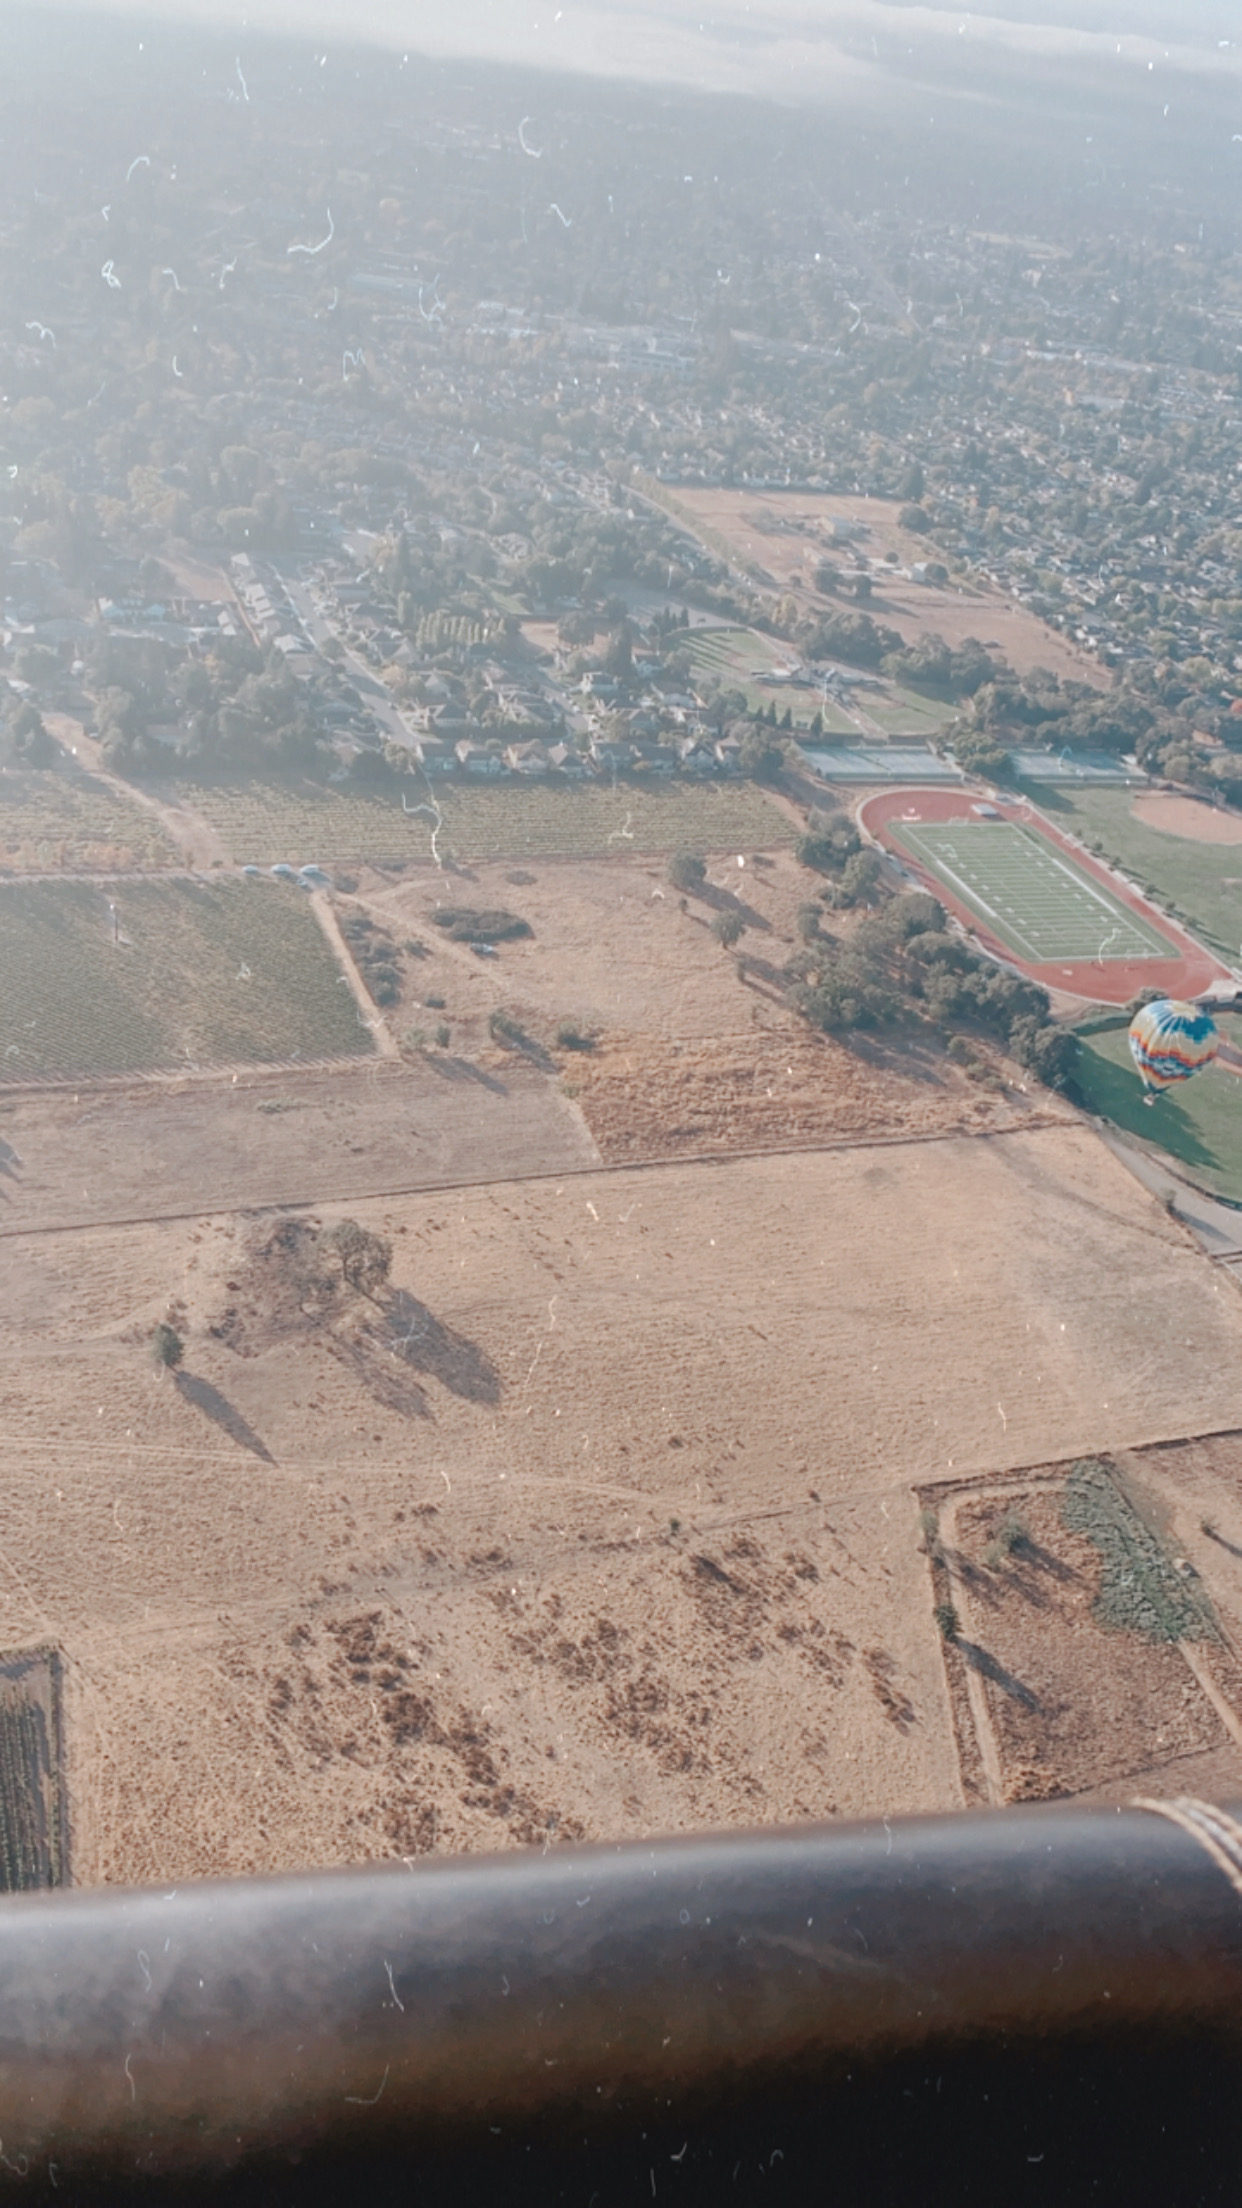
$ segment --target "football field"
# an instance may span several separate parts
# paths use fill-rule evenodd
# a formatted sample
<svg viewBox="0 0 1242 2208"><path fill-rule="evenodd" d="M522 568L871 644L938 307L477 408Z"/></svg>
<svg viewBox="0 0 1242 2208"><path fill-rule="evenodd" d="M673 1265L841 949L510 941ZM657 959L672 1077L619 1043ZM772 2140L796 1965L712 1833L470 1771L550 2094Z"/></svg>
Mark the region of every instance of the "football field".
<svg viewBox="0 0 1242 2208"><path fill-rule="evenodd" d="M1060 961L1123 961L1179 957L1177 948L1037 832L1011 822L913 822L890 820L889 833L1024 962L1033 966Z"/></svg>

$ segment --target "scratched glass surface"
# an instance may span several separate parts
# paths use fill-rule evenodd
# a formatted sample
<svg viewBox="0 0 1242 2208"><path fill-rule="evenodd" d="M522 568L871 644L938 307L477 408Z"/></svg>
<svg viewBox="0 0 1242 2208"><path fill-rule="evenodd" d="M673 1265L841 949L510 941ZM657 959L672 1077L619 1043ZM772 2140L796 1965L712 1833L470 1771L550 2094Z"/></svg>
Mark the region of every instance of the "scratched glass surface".
<svg viewBox="0 0 1242 2208"><path fill-rule="evenodd" d="M199 1878L1062 1798L1240 1792L1238 1332L1242 745L1242 53L1233 6L784 4L167 5L6 8L0 86L0 1238L0 1886L167 1885Z"/></svg>

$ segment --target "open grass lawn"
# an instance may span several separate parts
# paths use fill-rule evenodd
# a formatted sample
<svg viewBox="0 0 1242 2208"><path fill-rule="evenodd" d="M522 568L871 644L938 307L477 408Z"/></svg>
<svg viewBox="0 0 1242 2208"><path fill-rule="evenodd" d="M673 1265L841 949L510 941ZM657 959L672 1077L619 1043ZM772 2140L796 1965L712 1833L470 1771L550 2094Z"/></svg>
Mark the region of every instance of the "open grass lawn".
<svg viewBox="0 0 1242 2208"><path fill-rule="evenodd" d="M313 913L300 892L270 884L224 880L210 884L135 882L116 885L114 921L105 889L79 882L0 885L0 936L5 953L0 1002L0 1081L115 1074L185 1065L328 1057L367 1053L372 1045Z"/></svg>
<svg viewBox="0 0 1242 2208"><path fill-rule="evenodd" d="M0 770L0 875L60 872L122 872L170 866L177 858L157 819L145 810L120 798L108 785L83 772L10 768Z"/></svg>
<svg viewBox="0 0 1242 2208"><path fill-rule="evenodd" d="M1210 1066L1189 1080L1163 1092L1152 1106L1143 1102L1144 1093L1130 1054L1125 1026L1082 1038L1077 1078L1089 1108L1122 1130L1164 1148L1195 1182L1215 1194L1242 1204L1242 1078L1218 1065ZM1235 1047L1242 1047L1242 1021L1225 1016L1217 1020L1222 1032Z"/></svg>
<svg viewBox="0 0 1242 2208"><path fill-rule="evenodd" d="M1099 842L1104 856L1120 865L1141 887L1149 887L1183 914L1195 933L1231 961L1237 961L1242 940L1242 848L1202 843L1166 834L1133 817L1131 792L1118 789L1066 787L1032 783L1026 786L1033 799L1060 827L1080 836L1089 846Z"/></svg>
<svg viewBox="0 0 1242 2208"><path fill-rule="evenodd" d="M886 693L866 692L863 701L868 715L892 736L913 735L924 737L938 733L956 716L959 708L898 685L893 685Z"/></svg>
<svg viewBox="0 0 1242 2208"><path fill-rule="evenodd" d="M839 736L856 741L860 733L858 723L830 698L825 702L821 695L815 694L813 711L820 712L824 735ZM812 712L807 718L813 718Z"/></svg>
<svg viewBox="0 0 1242 2208"><path fill-rule="evenodd" d="M527 857L600 856L616 853L776 847L793 841L794 828L754 783L589 786L576 788L511 783L490 787L440 782L435 789L444 824L438 847L461 861ZM342 865L363 860L430 860L433 821L427 812L406 813L399 798L373 799L320 791L251 784L184 789L184 799L222 834L236 862ZM407 786L407 804L426 802L426 784L412 780Z"/></svg>
<svg viewBox="0 0 1242 2208"><path fill-rule="evenodd" d="M1058 960L1123 960L1174 955L1167 941L1080 870L1043 835L1009 822L893 823L889 826L894 838L974 911L1003 943L1028 964L1039 965Z"/></svg>

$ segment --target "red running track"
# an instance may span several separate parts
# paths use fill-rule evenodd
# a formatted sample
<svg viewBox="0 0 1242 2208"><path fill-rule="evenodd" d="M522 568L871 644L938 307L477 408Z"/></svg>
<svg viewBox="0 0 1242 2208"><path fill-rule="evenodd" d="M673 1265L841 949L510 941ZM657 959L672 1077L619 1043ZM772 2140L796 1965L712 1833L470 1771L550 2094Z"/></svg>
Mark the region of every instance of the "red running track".
<svg viewBox="0 0 1242 2208"><path fill-rule="evenodd" d="M863 829L918 877L990 955L1050 990L1107 1005L1124 1005L1143 988L1156 987L1174 999L1193 999L1216 984L1231 982L1229 969L1074 839L1064 834L1028 800L989 795L986 800L967 789L908 787L880 791L863 801L857 817ZM981 919L900 845L892 829L902 819L935 823L972 820L972 806L986 802L1005 820L1033 829L1169 943L1168 957L1029 965L987 929Z"/></svg>

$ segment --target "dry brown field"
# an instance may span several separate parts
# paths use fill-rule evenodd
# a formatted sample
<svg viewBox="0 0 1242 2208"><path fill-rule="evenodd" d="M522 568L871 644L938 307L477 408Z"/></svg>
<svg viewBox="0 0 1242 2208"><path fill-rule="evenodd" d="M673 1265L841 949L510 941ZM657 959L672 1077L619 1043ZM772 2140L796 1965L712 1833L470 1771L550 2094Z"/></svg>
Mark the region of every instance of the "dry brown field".
<svg viewBox="0 0 1242 2208"><path fill-rule="evenodd" d="M412 930L430 954L408 969L402 1010L390 1022L397 1032L448 1022L454 1046L501 1074L521 1053L489 1053L489 1016L500 1008L516 1017L531 1040L532 1056L577 1104L605 1160L616 1163L968 1129L975 1132L1070 1116L1056 1098L1023 1094L1014 1068L983 1085L956 1068L936 1042L896 1050L859 1037L849 1042L812 1034L786 1009L782 968L797 946L796 917L817 880L785 852L737 853L710 861L703 893L681 902L663 863L635 860L545 862L527 867L478 866L464 878L420 875L393 885L372 873L362 881L359 902L400 941ZM481 961L434 925L439 906L458 903L511 910L530 925L531 937L502 945L497 959ZM714 918L730 910L744 920L745 979L711 933ZM589 1054L558 1048L557 1029L568 1020L597 1041ZM420 1010L418 999L441 996L443 1009ZM847 916L824 917L839 932L854 924Z"/></svg>
<svg viewBox="0 0 1242 2208"><path fill-rule="evenodd" d="M393 1240L389 1289L308 1314L297 1268L309 1218L220 1207L187 1220L9 1236L0 1242L0 1404L7 1444L0 1514L0 1647L65 1651L71 1861L77 1881L150 1879L818 1815L955 1806L966 1794L915 1504L920 1487L1241 1426L1238 1294L1085 1127L1063 1126L995 1136L628 1170L323 1205L325 1223L347 1210ZM1186 1460L1184 1511L1217 1525L1191 1552L1242 1600L1242 1462L1221 1442ZM156 1372L149 1334L169 1314L187 1343L181 1374Z"/></svg>
<svg viewBox="0 0 1242 2208"><path fill-rule="evenodd" d="M168 557L168 563L180 589L205 602L214 602L236 609L236 595L226 574L221 567L203 560L186 547Z"/></svg>
<svg viewBox="0 0 1242 2208"><path fill-rule="evenodd" d="M905 569L918 560L943 558L933 536L913 534L899 524L900 501L799 492L679 488L669 494L682 516L693 516L733 547L740 561L761 568L782 592L790 591L812 615L840 601L825 598L811 587L814 568L822 559L847 569L856 550L876 564L891 550ZM999 590L979 584L940 587L908 581L896 574L889 579L874 565L875 594L865 608L877 621L896 628L908 643L924 632L938 632L953 646L971 637L996 646L1019 674L1039 665L1068 678L1103 686L1108 678L1095 659ZM833 518L866 524L870 534L856 545L834 543L829 530Z"/></svg>
<svg viewBox="0 0 1242 2208"><path fill-rule="evenodd" d="M1147 826L1180 839L1233 846L1242 842L1242 814L1215 807L1208 802L1168 793L1146 792L1135 797L1131 809L1135 817Z"/></svg>
<svg viewBox="0 0 1242 2208"><path fill-rule="evenodd" d="M643 1036L616 1040L584 1061L570 1083L602 1158L610 1164L937 1137L954 1130L976 1135L1073 1121L1074 1114L1051 1093L974 1083L936 1047L893 1050L858 1036L847 1042L806 1032L757 1029L749 1033L679 1043Z"/></svg>
<svg viewBox="0 0 1242 2208"><path fill-rule="evenodd" d="M1039 1613L1014 1571L972 1623L994 1672L983 1685L939 1639L918 1502L949 1482L948 1529L964 1554L983 1544L1005 1483L1046 1504L1039 1466L1242 1429L1239 1294L1070 1110L992 1060L971 1080L938 1049L814 1037L783 1006L781 976L812 881L787 852L719 856L684 912L662 862L632 858L362 872L339 917L366 915L401 945L403 1059L0 1098L0 1649L63 1651L70 1871L77 1882L148 1880L822 1816L925 1809L1142 1782L1156 1793L1233 1777L1234 1734L1180 1652L1100 1648L1085 1560L1044 1539L1072 1575ZM1170 1454L1167 1483L1224 1620L1242 1589L1242 1446L1226 1438ZM313 1236L348 1214L392 1240L392 1278L373 1298L313 1288ZM514 911L533 931L481 960L434 925L442 902ZM1026 1703L979 1698L1041 1664L1040 1708L1060 1693L1070 1716L1042 1747ZM163 1318L185 1339L181 1371L156 1371L149 1341ZM745 919L746 978L709 929L729 909ZM1081 1663L1109 1688L1079 1727ZM597 1037L587 1053L557 1043L565 1019ZM525 1039L501 1048L488 1025L501 1009Z"/></svg>
<svg viewBox="0 0 1242 2208"><path fill-rule="evenodd" d="M186 1216L201 1211L307 1206L327 1191L341 1203L389 1190L451 1185L495 1177L581 1171L597 1162L598 1154L574 1104L519 1058L492 1071L445 1054L407 1066L377 1060L324 1072L285 1071L211 1080L179 1080L0 1099L0 1269L5 1236L114 1222Z"/></svg>

